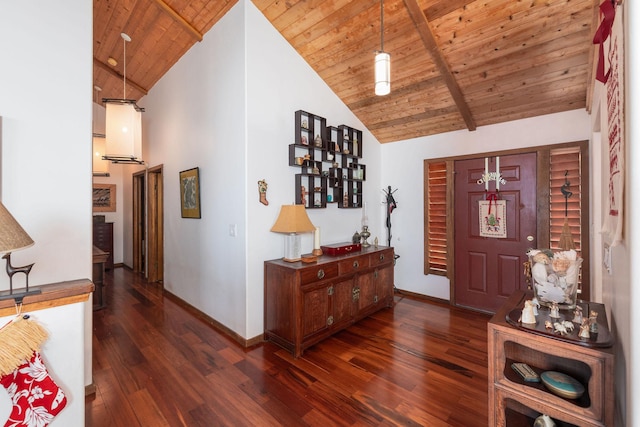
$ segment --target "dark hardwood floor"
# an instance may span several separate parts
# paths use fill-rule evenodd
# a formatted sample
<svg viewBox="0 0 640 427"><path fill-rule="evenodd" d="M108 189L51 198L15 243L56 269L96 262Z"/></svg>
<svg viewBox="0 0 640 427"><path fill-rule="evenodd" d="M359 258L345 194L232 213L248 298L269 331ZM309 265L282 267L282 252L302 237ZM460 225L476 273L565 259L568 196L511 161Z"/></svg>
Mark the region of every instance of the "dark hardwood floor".
<svg viewBox="0 0 640 427"><path fill-rule="evenodd" d="M397 295L394 309L385 309L305 351L301 358L293 359L290 353L270 343L245 349L163 296L161 288L145 281L127 269L118 268L107 273L106 308L94 313L93 356L93 377L97 392L86 398L86 426L91 427L114 426L323 426L453 426L470 427L487 425L487 323L490 316Z"/></svg>

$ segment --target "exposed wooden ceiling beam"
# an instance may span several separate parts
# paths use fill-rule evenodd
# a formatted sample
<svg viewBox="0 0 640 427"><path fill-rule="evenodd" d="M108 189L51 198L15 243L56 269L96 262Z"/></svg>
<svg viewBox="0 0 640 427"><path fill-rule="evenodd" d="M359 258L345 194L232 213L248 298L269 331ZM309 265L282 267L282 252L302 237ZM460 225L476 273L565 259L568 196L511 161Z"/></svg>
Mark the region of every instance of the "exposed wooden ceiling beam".
<svg viewBox="0 0 640 427"><path fill-rule="evenodd" d="M416 0L404 0L404 3L415 26L419 33L424 45L432 58L446 84L459 111L466 124L468 130L472 131L476 129L476 125L468 105L465 100L460 88L441 52L437 44L425 15L418 5Z"/></svg>
<svg viewBox="0 0 640 427"><path fill-rule="evenodd" d="M202 41L203 35L170 6L162 0L154 0L157 5L163 10L167 13L177 22L181 25L200 42Z"/></svg>
<svg viewBox="0 0 640 427"><path fill-rule="evenodd" d="M94 65L102 69L118 79L123 80L124 76L115 70L110 66L100 61L94 57L93 60ZM127 78L126 84L133 87L137 90L141 92L145 95L148 95L148 90L139 85L133 81Z"/></svg>

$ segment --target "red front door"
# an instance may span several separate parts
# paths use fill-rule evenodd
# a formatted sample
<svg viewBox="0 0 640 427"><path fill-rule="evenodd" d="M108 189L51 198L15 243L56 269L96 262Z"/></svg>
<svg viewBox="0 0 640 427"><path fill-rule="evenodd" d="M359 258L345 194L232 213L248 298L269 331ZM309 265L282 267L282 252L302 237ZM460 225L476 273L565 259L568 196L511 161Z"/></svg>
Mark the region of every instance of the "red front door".
<svg viewBox="0 0 640 427"><path fill-rule="evenodd" d="M478 184L485 173L485 158L455 161L454 208L455 240L454 297L456 305L469 307L484 311L495 312L515 290L528 288L523 272L523 263L527 260L526 253L529 248L535 247L536 225L536 153L527 153L519 155L499 156L500 175L506 182L501 184L496 196L501 200L506 200L506 238L484 237L480 235L479 201L485 199L488 193L496 192L496 180L490 180L487 194L484 184ZM488 163L489 172L496 172L496 157L490 157Z"/></svg>

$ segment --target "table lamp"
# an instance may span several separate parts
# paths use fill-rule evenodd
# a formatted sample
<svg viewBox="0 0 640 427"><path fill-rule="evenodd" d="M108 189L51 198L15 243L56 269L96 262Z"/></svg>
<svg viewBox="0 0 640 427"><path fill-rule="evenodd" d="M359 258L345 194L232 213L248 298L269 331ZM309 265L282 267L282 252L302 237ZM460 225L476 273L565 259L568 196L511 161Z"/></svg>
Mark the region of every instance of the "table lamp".
<svg viewBox="0 0 640 427"><path fill-rule="evenodd" d="M41 293L40 289L29 291L28 276L33 264L21 267L15 267L11 265L10 257L11 252L29 247L35 243L1 202L0 204L0 253L4 253L3 259L6 259L6 270L10 280L10 285L9 294L0 295L0 300L10 299L11 298L16 299L16 302L21 303L22 299L25 295L37 294ZM12 280L15 273L24 273L26 276L26 285L25 292L14 293Z"/></svg>
<svg viewBox="0 0 640 427"><path fill-rule="evenodd" d="M271 229L272 232L285 233L285 253L283 260L289 262L301 261L300 233L315 231L315 227L310 220L303 205L282 205L279 215L275 223Z"/></svg>

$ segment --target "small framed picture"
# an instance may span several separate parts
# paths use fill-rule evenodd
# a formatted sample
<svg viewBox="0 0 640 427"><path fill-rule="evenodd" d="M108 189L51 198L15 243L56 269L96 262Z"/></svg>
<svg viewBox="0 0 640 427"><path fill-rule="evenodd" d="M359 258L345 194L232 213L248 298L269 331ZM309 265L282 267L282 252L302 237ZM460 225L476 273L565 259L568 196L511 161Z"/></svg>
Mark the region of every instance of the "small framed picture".
<svg viewBox="0 0 640 427"><path fill-rule="evenodd" d="M116 212L116 184L102 184L94 183L93 186L92 198L93 208L93 212Z"/></svg>
<svg viewBox="0 0 640 427"><path fill-rule="evenodd" d="M199 172L199 167L180 172L180 187L181 209L181 214L182 218L201 218L200 197Z"/></svg>

